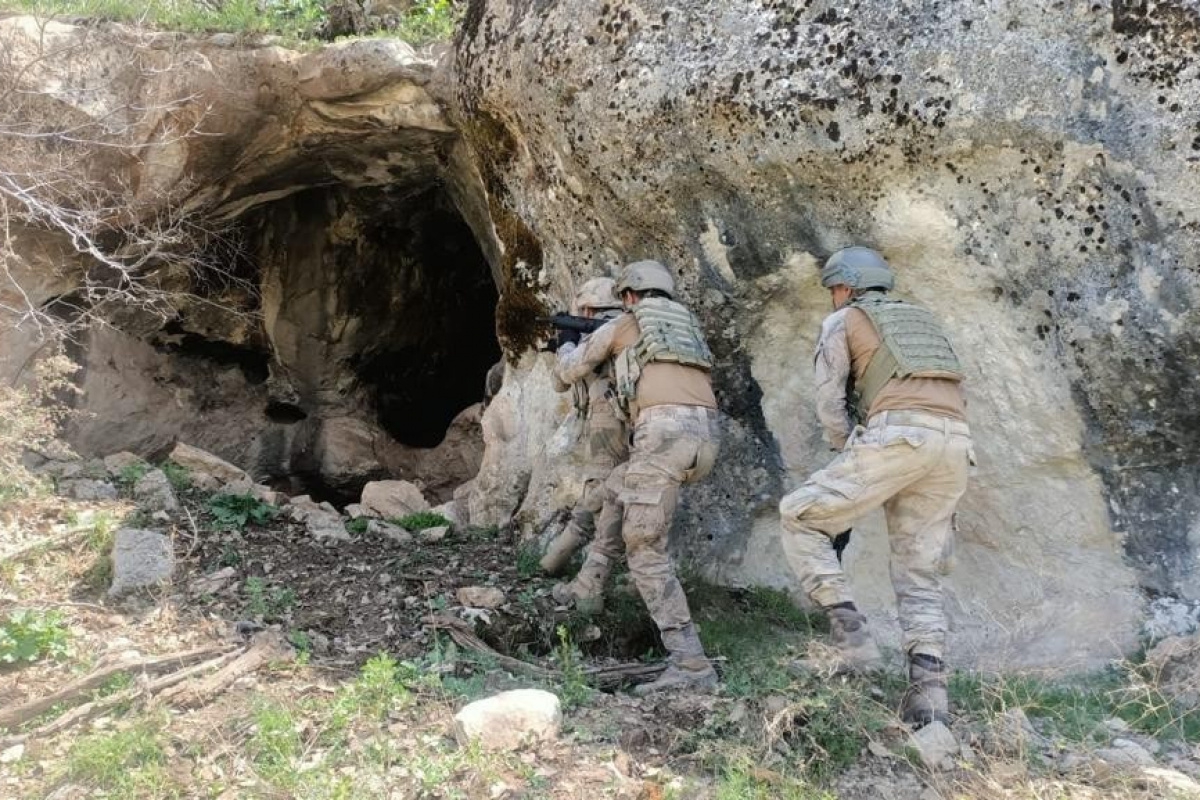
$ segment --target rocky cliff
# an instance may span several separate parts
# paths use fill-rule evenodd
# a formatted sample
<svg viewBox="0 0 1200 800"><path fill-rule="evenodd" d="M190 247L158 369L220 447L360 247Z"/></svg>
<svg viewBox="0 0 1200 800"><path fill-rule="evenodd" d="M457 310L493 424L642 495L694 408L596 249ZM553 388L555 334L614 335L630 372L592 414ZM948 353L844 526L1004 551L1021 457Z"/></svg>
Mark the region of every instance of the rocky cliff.
<svg viewBox="0 0 1200 800"><path fill-rule="evenodd" d="M1200 148L1200 5L1193 0L1141 3L748 2L488 2L474 3L457 41L459 122L481 160L493 201L530 231L514 244L530 255L523 272L561 302L582 279L634 258L657 257L673 267L720 357L716 380L727 419L724 458L712 479L691 491L677 531L695 561L726 580L791 582L778 551L777 498L830 456L818 439L808 373L814 338L828 305L814 269L829 252L853 242L876 246L897 266L901 289L945 318L968 365L972 422L981 463L957 517L960 533L953 593L955 637L982 662L1061 662L1101 657L1132 642L1138 607L1134 586L1187 599L1200 598L1197 387ZM889 593L880 519L863 524L851 552L855 584L881 610Z"/></svg>
<svg viewBox="0 0 1200 800"><path fill-rule="evenodd" d="M72 436L84 449L159 451L182 437L264 476L345 494L377 474L421 478L444 497L481 459L471 404L502 347L509 358L502 389L481 420L486 451L468 502L475 523L515 522L533 536L576 491L562 397L551 392L548 355L534 353L533 314L566 303L580 281L645 256L667 262L708 330L726 441L715 475L687 492L674 534L682 556L720 581L795 586L778 545L777 499L830 457L816 426L809 375L812 347L828 302L815 269L832 250L856 242L879 247L897 268L901 289L943 316L969 369L970 412L980 464L958 514L959 545L952 587L954 638L962 663L1087 665L1134 645L1144 592L1200 604L1200 521L1197 310L1200 208L1200 5L1195 0L1131 3L774 2L475 0L451 51L419 55L400 42L364 39L300 54L269 41L148 34L112 25L41 24L23 16L0 19L5 82L39 103L21 108L51 132L102 127L110 152L80 168L81 186L104 186L144 220L166 215L203 229L193 241L204 258L152 262L168 305L104 308L80 341L85 411ZM39 345L25 310L79 309L81 285L106 286L89 253L53 226L17 219L3 279L0 379L19 377ZM892 618L882 518L859 525L849 556L854 583L876 618ZM0 133L13 134L10 104Z"/></svg>

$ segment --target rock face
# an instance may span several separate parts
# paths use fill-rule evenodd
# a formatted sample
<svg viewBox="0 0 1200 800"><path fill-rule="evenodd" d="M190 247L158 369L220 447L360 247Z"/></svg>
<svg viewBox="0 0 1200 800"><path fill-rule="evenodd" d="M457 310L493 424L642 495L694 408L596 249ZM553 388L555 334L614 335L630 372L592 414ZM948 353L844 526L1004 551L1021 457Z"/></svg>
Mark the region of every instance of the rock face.
<svg viewBox="0 0 1200 800"><path fill-rule="evenodd" d="M857 242L879 247L896 267L902 291L933 308L948 324L969 371L970 414L981 464L958 516L960 535L951 601L955 655L996 664L1097 660L1133 643L1137 584L1179 596L1200 596L1200 528L1197 280L1200 170L1198 115L1200 11L1195 2L978 6L882 2L789 4L740 0L662 4L617 0L597 8L580 0L537 3L490 0L473 4L459 36L456 94L462 128L479 155L505 254L501 341L527 339L518 310L541 296L562 305L582 280L636 258L657 257L674 267L684 297L703 318L718 361L714 376L726 422L723 455L712 478L687 493L675 533L694 560L720 579L795 585L780 554L775 506L780 495L829 458L815 427L809 366L815 334L830 303L816 280L816 265L836 248ZM889 590L880 519L857 527L849 558L855 588L877 616L888 616ZM544 427L512 438L548 439L541 416L529 415L517 424Z"/></svg>
<svg viewBox="0 0 1200 800"><path fill-rule="evenodd" d="M180 438L238 465L260 479L291 480L293 494L313 488L331 496L354 496L366 481L391 475L426 480L441 501L479 468L478 417L463 412L482 397L485 372L500 356L493 328L497 284L488 263L496 248L476 174L459 139L428 90L435 63L397 39L342 42L305 55L263 41L142 32L111 23L76 25L11 15L0 20L0 82L5 88L0 115L41 131L72 130L70 158L88 167L68 176L75 197L100 196L128 214L127 226L185 218L186 251L149 263L148 294L103 302L112 284L63 229L43 219L12 218L16 256L0 289L0 379L10 380L40 345L29 315L62 298L109 323L79 334L83 415L69 437L86 455L129 449L157 459ZM20 177L59 156L23 152L4 141L0 171Z"/></svg>

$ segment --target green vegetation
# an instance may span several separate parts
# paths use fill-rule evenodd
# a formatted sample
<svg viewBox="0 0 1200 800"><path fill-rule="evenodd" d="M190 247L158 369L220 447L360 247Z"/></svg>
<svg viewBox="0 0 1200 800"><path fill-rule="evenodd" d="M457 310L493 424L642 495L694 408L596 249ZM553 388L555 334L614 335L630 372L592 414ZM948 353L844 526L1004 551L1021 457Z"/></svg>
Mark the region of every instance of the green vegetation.
<svg viewBox="0 0 1200 800"><path fill-rule="evenodd" d="M112 562L111 555L116 527L116 521L109 513L101 512L94 516L85 539L85 545L92 555L92 561L82 578L83 584L93 592L101 592L108 588L112 580ZM128 524L138 527L137 522L127 520Z"/></svg>
<svg viewBox="0 0 1200 800"><path fill-rule="evenodd" d="M554 660L562 676L561 682L556 688L564 709L569 710L583 705L592 698L594 691L587 681L587 677L581 664L582 656L572 640L566 625L559 625L556 632L560 641L554 655Z"/></svg>
<svg viewBox="0 0 1200 800"><path fill-rule="evenodd" d="M449 520L437 513L426 511L411 514L398 518L391 518L386 521L412 531L418 531L436 527L447 526L451 524Z"/></svg>
<svg viewBox="0 0 1200 800"><path fill-rule="evenodd" d="M118 483L127 488L133 487L145 474L151 470L151 466L145 462L138 462L129 464L122 468L117 478Z"/></svg>
<svg viewBox="0 0 1200 800"><path fill-rule="evenodd" d="M221 31L243 34L276 34L290 40L305 40L328 38L328 17L325 0L225 0L219 3L206 3L199 0L0 0L0 9L46 16L79 16L127 22L154 28L200 33ZM417 46L450 39L460 16L457 4L451 0L419 0L398 20L394 30L377 31L376 35L393 35Z"/></svg>
<svg viewBox="0 0 1200 800"><path fill-rule="evenodd" d="M1200 709L1185 710L1173 707L1157 687L1153 679L1136 666L1127 665L1069 681L1055 681L1027 675L1005 676L976 673L957 673L950 681L951 701L960 712L981 715L995 715L1014 708L1021 708L1030 718L1048 721L1055 735L1064 740L1084 744L1102 744L1110 740L1112 732L1104 723L1113 718L1121 719L1139 732L1162 739L1179 739L1192 743L1200 743Z"/></svg>
<svg viewBox="0 0 1200 800"><path fill-rule="evenodd" d="M0 627L0 664L29 663L45 657L60 659L66 656L69 632L60 613L53 610L17 609L9 613L8 618Z"/></svg>
<svg viewBox="0 0 1200 800"><path fill-rule="evenodd" d="M365 517L359 517L354 519L349 520L345 523L345 527L348 532L354 534L365 534L369 525L369 520Z"/></svg>
<svg viewBox="0 0 1200 800"><path fill-rule="evenodd" d="M250 522L260 525L266 524L278 514L278 509L249 495L229 494L222 493L211 497L208 502L208 510L220 530L242 530Z"/></svg>
<svg viewBox="0 0 1200 800"><path fill-rule="evenodd" d="M176 492L183 492L191 488L191 478L188 468L171 461L165 461L159 466Z"/></svg>
<svg viewBox="0 0 1200 800"><path fill-rule="evenodd" d="M267 621L277 620L285 616L295 603L296 598L295 593L291 588L274 586L269 589L264 579L260 577L254 576L246 579L244 586L244 591L247 598L247 610L251 615Z"/></svg>
<svg viewBox="0 0 1200 800"><path fill-rule="evenodd" d="M748 759L739 759L726 767L716 788L715 800L835 800L836 795L815 790L804 781L779 774L756 766Z"/></svg>
<svg viewBox="0 0 1200 800"><path fill-rule="evenodd" d="M67 758L66 777L76 782L89 785L96 792L90 796L106 798L165 798L182 796L182 792L167 770L168 756L160 739L161 726L157 720L145 719L124 730L90 735L78 740L71 748Z"/></svg>
<svg viewBox="0 0 1200 800"><path fill-rule="evenodd" d="M540 549L535 541L529 541L520 545L517 552L516 568L520 578L526 580L536 577L541 571L540 563L541 555Z"/></svg>

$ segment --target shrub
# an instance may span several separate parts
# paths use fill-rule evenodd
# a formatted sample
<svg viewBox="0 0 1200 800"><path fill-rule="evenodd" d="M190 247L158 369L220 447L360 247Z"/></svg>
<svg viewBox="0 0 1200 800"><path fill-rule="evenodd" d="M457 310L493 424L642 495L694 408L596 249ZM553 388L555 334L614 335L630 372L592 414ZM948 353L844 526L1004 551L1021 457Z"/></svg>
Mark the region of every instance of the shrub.
<svg viewBox="0 0 1200 800"><path fill-rule="evenodd" d="M250 522L261 525L267 523L277 515L278 509L249 495L227 494L216 494L208 501L208 509L220 530L241 530Z"/></svg>
<svg viewBox="0 0 1200 800"><path fill-rule="evenodd" d="M460 14L452 0L418 0L401 20L395 32L401 38L413 45L422 45L440 41L447 41L453 36Z"/></svg>
<svg viewBox="0 0 1200 800"><path fill-rule="evenodd" d="M32 662L44 657L61 658L65 656L68 631L60 613L56 611L42 611L30 609L18 609L10 613L8 619L0 628L0 663L11 664L22 662Z"/></svg>
<svg viewBox="0 0 1200 800"><path fill-rule="evenodd" d="M438 513L422 511L399 518L388 519L388 521L411 531L418 531L430 528L450 525L450 521Z"/></svg>

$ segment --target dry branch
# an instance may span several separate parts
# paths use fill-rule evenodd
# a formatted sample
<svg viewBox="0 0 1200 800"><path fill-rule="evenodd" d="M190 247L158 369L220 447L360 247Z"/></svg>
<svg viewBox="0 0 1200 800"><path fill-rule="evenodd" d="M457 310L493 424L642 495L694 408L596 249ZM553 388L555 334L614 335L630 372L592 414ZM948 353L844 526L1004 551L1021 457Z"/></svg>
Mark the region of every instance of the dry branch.
<svg viewBox="0 0 1200 800"><path fill-rule="evenodd" d="M446 615L430 615L421 620L426 624L446 632L458 646L485 655L507 670L544 679L563 679L561 671L523 661L500 653L477 637L468 623L455 617ZM601 689L614 689L626 683L642 683L651 681L664 671L666 665L662 663L655 664L629 663L605 667L598 667L581 670L590 683Z"/></svg>
<svg viewBox="0 0 1200 800"><path fill-rule="evenodd" d="M295 656L295 651L285 640L281 632L274 630L266 630L255 635L249 648L217 672L194 685L182 685L163 693L160 699L177 707L192 708L205 704L240 678L255 671L268 663L292 660Z"/></svg>
<svg viewBox="0 0 1200 800"><path fill-rule="evenodd" d="M51 694L8 709L0 710L0 730L12 729L36 717L57 705L78 701L116 675L124 673L154 674L166 670L175 670L229 651L230 645L204 647L166 655L119 662L103 667Z"/></svg>

